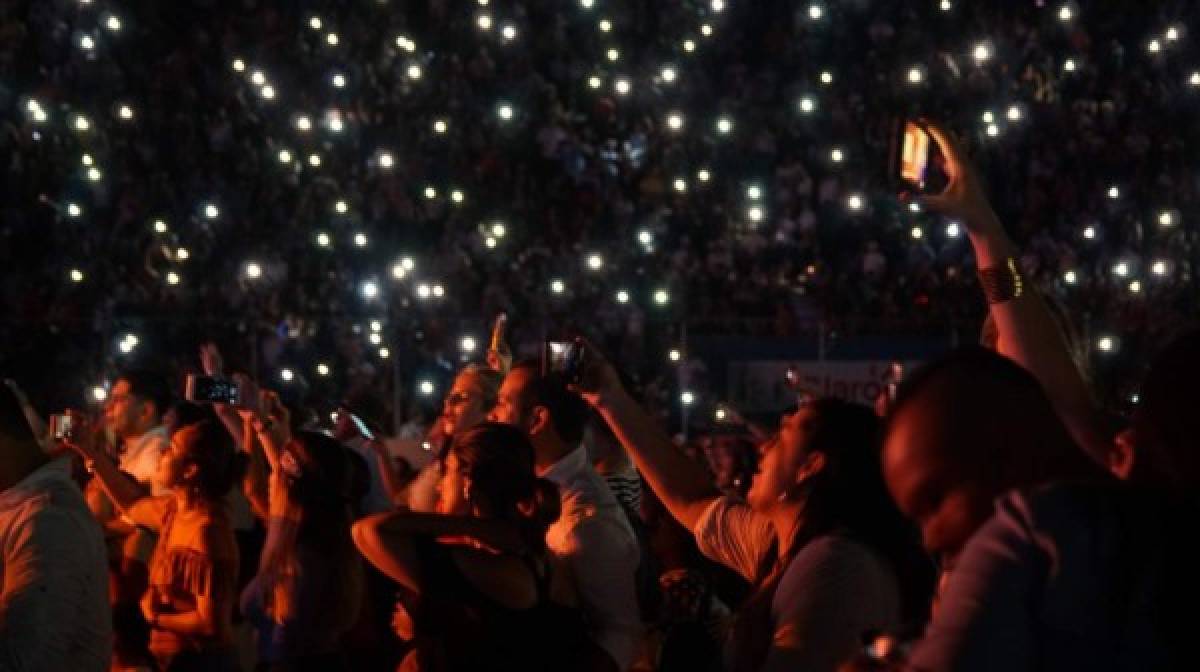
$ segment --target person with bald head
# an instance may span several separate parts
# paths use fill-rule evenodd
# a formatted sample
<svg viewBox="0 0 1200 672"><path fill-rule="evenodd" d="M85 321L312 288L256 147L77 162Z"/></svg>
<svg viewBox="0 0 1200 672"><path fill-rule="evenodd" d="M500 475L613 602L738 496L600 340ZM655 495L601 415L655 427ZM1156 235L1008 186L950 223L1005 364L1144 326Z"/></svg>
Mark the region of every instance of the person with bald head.
<svg viewBox="0 0 1200 672"><path fill-rule="evenodd" d="M1029 372L1002 355L977 347L956 352L920 370L902 387L888 420L882 464L888 487L902 511L918 524L926 550L943 560L944 579L931 625L910 656L909 667L920 670L1125 669L1180 669L1186 647L1187 612L1200 600L1200 582L1191 570L1198 557L1184 534L1196 514L1195 500L1174 495L1167 490L1122 483L1077 448L1043 389Z"/></svg>

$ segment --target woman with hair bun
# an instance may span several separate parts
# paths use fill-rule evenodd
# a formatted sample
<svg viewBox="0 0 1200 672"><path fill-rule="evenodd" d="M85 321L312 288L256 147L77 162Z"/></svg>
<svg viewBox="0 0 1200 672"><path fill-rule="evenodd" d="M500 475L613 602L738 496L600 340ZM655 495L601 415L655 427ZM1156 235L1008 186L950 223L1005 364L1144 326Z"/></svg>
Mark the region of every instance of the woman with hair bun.
<svg viewBox="0 0 1200 672"><path fill-rule="evenodd" d="M372 516L357 522L352 531L353 540L368 561L399 584L402 600L411 619L412 651L400 666L402 670L462 670L495 669L550 670L567 668L572 655L587 643L584 625L574 603L566 577L553 571L544 540L547 527L558 518L560 498L555 485L534 475L532 447L524 433L505 425L488 422L457 434L443 459L434 513L396 512Z"/></svg>
<svg viewBox="0 0 1200 672"><path fill-rule="evenodd" d="M161 671L182 670L212 672L239 670L233 635L232 617L236 596L238 552L226 502L227 495L244 476L247 457L237 451L228 433L214 421L204 420L177 430L159 460L156 480L171 491L168 495L148 497L140 485L124 476L104 452L74 445L111 499L135 524L155 531L159 536L149 568L149 586L141 602L142 612L151 628L149 648Z"/></svg>

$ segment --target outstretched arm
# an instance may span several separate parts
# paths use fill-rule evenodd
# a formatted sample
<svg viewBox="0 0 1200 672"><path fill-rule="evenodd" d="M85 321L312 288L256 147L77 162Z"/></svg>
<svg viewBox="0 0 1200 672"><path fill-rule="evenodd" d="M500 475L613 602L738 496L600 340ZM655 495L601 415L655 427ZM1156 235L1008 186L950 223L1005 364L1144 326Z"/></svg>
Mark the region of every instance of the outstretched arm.
<svg viewBox="0 0 1200 672"><path fill-rule="evenodd" d="M1075 441L1094 459L1104 465L1108 463L1109 441L1102 427L1098 408L1067 346L1063 335L1039 292L1033 285L1022 280L1018 294L1007 300L990 303L989 312L996 325L999 336L996 349L1025 368L1042 384ZM1002 274L1015 271L1015 259L1018 252L986 198L979 178L962 149L946 130L929 122L926 127L945 157L949 184L943 193L924 197L923 202L931 210L963 221L980 270L995 269Z"/></svg>

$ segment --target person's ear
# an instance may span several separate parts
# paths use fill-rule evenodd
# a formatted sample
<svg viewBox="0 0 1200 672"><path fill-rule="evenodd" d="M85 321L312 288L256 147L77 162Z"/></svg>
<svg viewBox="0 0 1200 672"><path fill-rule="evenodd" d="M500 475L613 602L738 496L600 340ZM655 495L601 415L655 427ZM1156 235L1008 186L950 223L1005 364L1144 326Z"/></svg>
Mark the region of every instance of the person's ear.
<svg viewBox="0 0 1200 672"><path fill-rule="evenodd" d="M548 409L543 406L535 406L530 415L530 423L528 429L528 434L532 437L544 432L550 428L550 417Z"/></svg>
<svg viewBox="0 0 1200 672"><path fill-rule="evenodd" d="M799 467L796 471L795 485L800 485L814 477L824 469L826 465L826 458L824 453L815 451L807 454Z"/></svg>
<svg viewBox="0 0 1200 672"><path fill-rule="evenodd" d="M1132 429L1127 429L1117 434L1113 439L1108 455L1107 465L1110 472L1125 481L1130 477L1136 458L1135 441Z"/></svg>

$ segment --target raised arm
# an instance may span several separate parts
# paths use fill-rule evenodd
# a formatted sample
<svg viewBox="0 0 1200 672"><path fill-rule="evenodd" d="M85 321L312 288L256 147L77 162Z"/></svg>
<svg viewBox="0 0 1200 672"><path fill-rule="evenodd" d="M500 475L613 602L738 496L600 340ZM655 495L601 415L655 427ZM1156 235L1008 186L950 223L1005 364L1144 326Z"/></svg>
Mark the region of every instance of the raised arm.
<svg viewBox="0 0 1200 672"><path fill-rule="evenodd" d="M692 461L674 446L665 431L627 394L611 365L588 343L582 380L576 389L583 398L599 412L627 452L633 457L636 467L671 514L689 530L693 530L703 513L721 495L702 466Z"/></svg>
<svg viewBox="0 0 1200 672"><path fill-rule="evenodd" d="M1012 359L1029 371L1041 383L1076 442L1094 459L1107 467L1110 442L1103 428L1098 408L1067 346L1063 335L1036 287L1024 279L1019 279L1019 290L1006 300L989 299L989 311L998 331L997 351ZM944 156L949 184L942 194L926 196L922 200L929 209L961 220L965 226L981 273L994 273L1006 283L1010 277L1020 278L1016 265L1017 248L1008 236L986 197L978 175L955 140L940 126L930 123L926 126Z"/></svg>
<svg viewBox="0 0 1200 672"><path fill-rule="evenodd" d="M218 418L239 446L243 440L242 425L238 412L234 407L228 404L213 404L213 409ZM224 376L223 360L219 350L215 344L210 342L202 345L200 349L200 357L203 371L207 376L220 377Z"/></svg>

